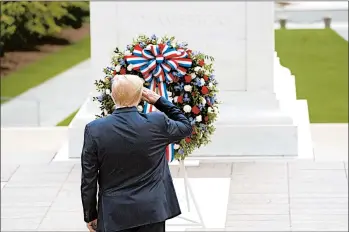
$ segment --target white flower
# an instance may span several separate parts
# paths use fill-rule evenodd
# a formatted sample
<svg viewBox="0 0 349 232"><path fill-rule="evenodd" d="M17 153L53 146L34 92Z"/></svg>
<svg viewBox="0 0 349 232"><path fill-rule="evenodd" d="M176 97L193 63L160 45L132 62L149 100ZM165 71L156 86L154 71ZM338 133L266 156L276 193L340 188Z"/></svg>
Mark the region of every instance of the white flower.
<svg viewBox="0 0 349 232"><path fill-rule="evenodd" d="M202 117L203 116L200 115L196 116L196 120L197 122L201 122L202 121Z"/></svg>
<svg viewBox="0 0 349 232"><path fill-rule="evenodd" d="M105 92L107 95L110 95L111 92L110 89L106 89Z"/></svg>
<svg viewBox="0 0 349 232"><path fill-rule="evenodd" d="M176 41L172 41L171 44L172 47L176 47L177 43Z"/></svg>
<svg viewBox="0 0 349 232"><path fill-rule="evenodd" d="M175 150L179 149L180 145L176 144L174 144L174 148Z"/></svg>
<svg viewBox="0 0 349 232"><path fill-rule="evenodd" d="M201 102L204 106L206 103L206 99L203 97L201 97Z"/></svg>
<svg viewBox="0 0 349 232"><path fill-rule="evenodd" d="M194 71L197 72L201 70L201 67L198 66L194 68Z"/></svg>
<svg viewBox="0 0 349 232"><path fill-rule="evenodd" d="M213 108L212 107L208 107L208 113L212 113L213 112Z"/></svg>
<svg viewBox="0 0 349 232"><path fill-rule="evenodd" d="M205 85L205 81L202 77L200 80L202 86Z"/></svg>
<svg viewBox="0 0 349 232"><path fill-rule="evenodd" d="M208 87L211 88L213 87L213 84L211 83L209 83Z"/></svg>
<svg viewBox="0 0 349 232"><path fill-rule="evenodd" d="M122 65L117 65L115 68L116 73L117 72L120 72L121 66Z"/></svg>
<svg viewBox="0 0 349 232"><path fill-rule="evenodd" d="M176 103L177 103L178 97L179 96L175 96L173 99L173 102Z"/></svg>
<svg viewBox="0 0 349 232"><path fill-rule="evenodd" d="M124 54L125 56L129 56L132 55L131 51L127 50L126 50Z"/></svg>
<svg viewBox="0 0 349 232"><path fill-rule="evenodd" d="M192 79L196 78L196 74L194 73L191 74Z"/></svg>
<svg viewBox="0 0 349 232"><path fill-rule="evenodd" d="M185 91L190 92L192 91L192 86L190 85L185 85L184 88Z"/></svg>
<svg viewBox="0 0 349 232"><path fill-rule="evenodd" d="M188 113L191 112L191 106L187 105L186 104L183 108L184 112Z"/></svg>
<svg viewBox="0 0 349 232"><path fill-rule="evenodd" d="M219 111L217 106L213 106L214 113L218 113Z"/></svg>
<svg viewBox="0 0 349 232"><path fill-rule="evenodd" d="M131 64L129 64L127 68L128 71L131 71L133 69L133 65Z"/></svg>
<svg viewBox="0 0 349 232"><path fill-rule="evenodd" d="M143 111L143 109L142 105L138 105L137 108L138 111L141 112Z"/></svg>
<svg viewBox="0 0 349 232"><path fill-rule="evenodd" d="M205 75L209 76L210 74L210 73L207 69L205 72Z"/></svg>

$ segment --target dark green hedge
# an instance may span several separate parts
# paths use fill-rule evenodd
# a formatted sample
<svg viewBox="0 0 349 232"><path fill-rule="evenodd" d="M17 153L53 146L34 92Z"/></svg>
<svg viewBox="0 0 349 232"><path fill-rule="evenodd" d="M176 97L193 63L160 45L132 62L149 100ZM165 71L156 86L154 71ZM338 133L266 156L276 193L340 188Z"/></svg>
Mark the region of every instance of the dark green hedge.
<svg viewBox="0 0 349 232"><path fill-rule="evenodd" d="M83 22L89 15L89 1L7 1L1 1L0 27L1 42L0 46L2 51L9 49L16 49L27 46L29 44L43 37L52 36L61 31L62 28L69 27L78 28L82 26Z"/></svg>

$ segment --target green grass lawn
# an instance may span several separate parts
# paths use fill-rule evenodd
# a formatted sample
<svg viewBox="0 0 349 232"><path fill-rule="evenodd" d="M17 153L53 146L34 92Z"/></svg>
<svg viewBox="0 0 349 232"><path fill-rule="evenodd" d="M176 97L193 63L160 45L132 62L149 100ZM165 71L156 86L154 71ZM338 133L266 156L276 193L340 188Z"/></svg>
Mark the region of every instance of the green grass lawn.
<svg viewBox="0 0 349 232"><path fill-rule="evenodd" d="M275 30L275 46L282 65L290 69L292 73L296 77L297 97L300 99L304 99L308 100L310 119L312 123L348 123L348 42L346 41L331 29L320 29L318 30Z"/></svg>
<svg viewBox="0 0 349 232"><path fill-rule="evenodd" d="M68 126L75 116L77 114L78 110L76 110L76 111L72 113L66 118L57 124L56 126Z"/></svg>
<svg viewBox="0 0 349 232"><path fill-rule="evenodd" d="M15 97L31 88L36 86L53 77L90 57L90 37L86 37L80 41L66 47L54 53L48 55L38 61L26 66L21 69L6 76L1 79L1 96L6 97ZM0 102L7 101L4 100Z"/></svg>

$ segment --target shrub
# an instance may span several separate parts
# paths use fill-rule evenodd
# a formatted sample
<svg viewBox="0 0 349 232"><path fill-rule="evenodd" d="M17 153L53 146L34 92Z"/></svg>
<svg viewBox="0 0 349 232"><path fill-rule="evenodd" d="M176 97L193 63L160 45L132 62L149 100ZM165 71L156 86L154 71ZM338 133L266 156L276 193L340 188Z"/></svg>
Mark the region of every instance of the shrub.
<svg viewBox="0 0 349 232"><path fill-rule="evenodd" d="M68 11L68 14L62 18L63 19L57 21L58 24L64 26L70 26L74 28L80 28L89 16L89 2L85 1L73 1L69 2L61 2Z"/></svg>
<svg viewBox="0 0 349 232"><path fill-rule="evenodd" d="M71 26L77 27L82 24L82 17L89 13L89 2L66 2L54 1L50 2L46 1L32 1L28 2L24 1L1 1L1 16L0 20L1 26L1 35L2 47L6 49L22 48L27 45L45 36L51 36L61 31L62 27Z"/></svg>

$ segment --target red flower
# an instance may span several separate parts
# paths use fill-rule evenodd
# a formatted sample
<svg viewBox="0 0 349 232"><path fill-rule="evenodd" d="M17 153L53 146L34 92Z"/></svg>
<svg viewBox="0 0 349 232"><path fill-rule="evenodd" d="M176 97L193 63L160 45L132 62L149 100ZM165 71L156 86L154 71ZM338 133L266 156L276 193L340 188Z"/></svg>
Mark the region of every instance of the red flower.
<svg viewBox="0 0 349 232"><path fill-rule="evenodd" d="M183 103L183 96L178 96L177 101L179 103Z"/></svg>
<svg viewBox="0 0 349 232"><path fill-rule="evenodd" d="M121 68L120 70L120 74L123 75L127 74L126 73L126 69L125 68Z"/></svg>
<svg viewBox="0 0 349 232"><path fill-rule="evenodd" d="M118 73L114 70L113 73L114 76Z"/></svg>
<svg viewBox="0 0 349 232"><path fill-rule="evenodd" d="M193 108L192 106L192 112L197 115L198 114L200 113L200 110L198 106L194 106Z"/></svg>
<svg viewBox="0 0 349 232"><path fill-rule="evenodd" d="M208 76L204 75L203 79L206 81L208 81Z"/></svg>
<svg viewBox="0 0 349 232"><path fill-rule="evenodd" d="M206 123L209 119L209 117L207 116L206 117L205 115L204 120Z"/></svg>
<svg viewBox="0 0 349 232"><path fill-rule="evenodd" d="M189 75L186 75L185 77L185 81L186 83L190 83L192 79L193 78Z"/></svg>
<svg viewBox="0 0 349 232"><path fill-rule="evenodd" d="M192 92L192 96L196 96L196 92Z"/></svg>
<svg viewBox="0 0 349 232"><path fill-rule="evenodd" d="M192 133L193 135L197 133L196 132L195 127L192 127Z"/></svg>
<svg viewBox="0 0 349 232"><path fill-rule="evenodd" d="M185 140L187 143L190 143L191 139L190 137L186 137Z"/></svg>
<svg viewBox="0 0 349 232"><path fill-rule="evenodd" d="M201 90L201 93L206 95L207 94L209 93L209 89L205 86L203 86Z"/></svg>
<svg viewBox="0 0 349 232"><path fill-rule="evenodd" d="M201 67L204 66L205 62L204 64L204 60L199 60L198 63Z"/></svg>

